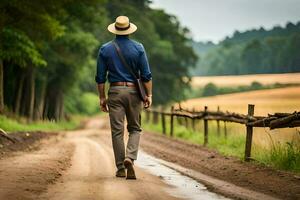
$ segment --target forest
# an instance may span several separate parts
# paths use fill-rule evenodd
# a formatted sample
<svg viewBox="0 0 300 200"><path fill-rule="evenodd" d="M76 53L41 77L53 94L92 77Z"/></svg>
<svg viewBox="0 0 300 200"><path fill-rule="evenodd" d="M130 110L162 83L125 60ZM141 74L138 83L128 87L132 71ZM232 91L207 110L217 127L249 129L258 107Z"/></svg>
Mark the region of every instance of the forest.
<svg viewBox="0 0 300 200"><path fill-rule="evenodd" d="M266 30L263 28L251 30L243 32L235 31L232 37L227 37L217 44L210 42L194 42L192 44L200 59L197 63L195 68L190 70L192 75L233 75L248 74L277 73L300 72L300 22L295 24L291 23L287 23L285 27L276 26L270 30Z"/></svg>
<svg viewBox="0 0 300 200"><path fill-rule="evenodd" d="M176 17L168 14L162 10L149 8L151 1L147 0L89 0L85 1L73 0L53 0L49 1L41 0L22 1L14 0L1 0L0 6L0 112L17 116L23 116L31 120L39 120L43 119L56 120L65 119L70 114L78 113L87 114L93 114L99 110L98 105L99 101L97 96L95 78L97 52L100 46L115 37L106 30L108 24L113 22L118 15L127 15L138 27L138 31L131 37L144 44L149 60L153 76L154 88L154 103L157 105L179 100L184 98L184 94L178 92L178 88L189 88L189 69L197 62L197 56L190 45L189 30L181 26Z"/></svg>

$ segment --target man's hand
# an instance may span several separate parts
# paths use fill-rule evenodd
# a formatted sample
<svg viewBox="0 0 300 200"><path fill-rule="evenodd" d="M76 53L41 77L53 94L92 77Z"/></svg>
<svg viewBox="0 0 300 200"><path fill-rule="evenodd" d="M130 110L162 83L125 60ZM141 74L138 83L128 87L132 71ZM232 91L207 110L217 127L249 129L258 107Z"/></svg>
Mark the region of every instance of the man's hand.
<svg viewBox="0 0 300 200"><path fill-rule="evenodd" d="M108 111L107 99L105 98L102 99L101 97L100 101L100 105L101 111L105 112L109 112Z"/></svg>
<svg viewBox="0 0 300 200"><path fill-rule="evenodd" d="M148 95L150 96L147 96L147 98L145 102L144 103L144 108L146 109L150 107L151 107L152 103L152 95Z"/></svg>

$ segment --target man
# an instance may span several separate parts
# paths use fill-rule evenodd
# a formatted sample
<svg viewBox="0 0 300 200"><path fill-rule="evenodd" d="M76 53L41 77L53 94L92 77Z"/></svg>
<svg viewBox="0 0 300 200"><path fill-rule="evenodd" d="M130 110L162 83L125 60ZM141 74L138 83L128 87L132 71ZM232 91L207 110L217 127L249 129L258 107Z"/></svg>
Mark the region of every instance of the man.
<svg viewBox="0 0 300 200"><path fill-rule="evenodd" d="M97 74L95 79L98 84L98 88L100 99L100 106L102 111L109 113L112 137L112 142L117 170L116 175L118 177L125 177L128 179L136 179L133 163L137 158L141 130L140 117L140 113L143 105L146 108L150 107L152 103L152 78L146 54L143 45L133 40L129 39L129 35L136 31L137 27L132 23L130 23L128 17L124 16L118 16L116 21L108 26L108 31L116 35L115 40L107 43L102 46L99 51L97 63ZM129 72L128 65L137 75L138 73L145 87L147 96L145 101L142 101L138 93L136 86L136 80L132 73ZM125 115L127 120L127 129L129 133L128 141L125 153L124 138L124 121ZM105 84L107 74L110 85L108 93L108 99L106 99L105 90ZM123 56L124 60L120 57ZM121 51L121 56L119 51Z"/></svg>

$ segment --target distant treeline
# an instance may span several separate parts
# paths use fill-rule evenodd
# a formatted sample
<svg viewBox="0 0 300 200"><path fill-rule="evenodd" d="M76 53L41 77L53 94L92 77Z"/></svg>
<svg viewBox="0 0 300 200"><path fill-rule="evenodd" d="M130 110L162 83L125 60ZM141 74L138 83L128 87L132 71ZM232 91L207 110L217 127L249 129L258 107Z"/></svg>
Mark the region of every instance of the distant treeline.
<svg viewBox="0 0 300 200"><path fill-rule="evenodd" d="M245 74L268 73L300 72L300 21L297 24L289 23L284 27L277 26L270 30L266 30L262 28L255 30L251 30L244 32L235 32L232 37L228 37L217 45L210 42L206 43L199 42L197 43L193 43L193 47L200 57L195 69L191 70L192 75L234 75Z"/></svg>
<svg viewBox="0 0 300 200"><path fill-rule="evenodd" d="M187 97L190 98L195 98L211 96L219 95L236 93L252 91L257 90L269 89L282 88L294 86L299 86L299 84L294 84L290 83L286 84L276 83L264 85L259 82L255 81L249 85L231 86L232 87L226 86L218 86L213 83L209 83L204 86L205 87L197 88L193 88L188 92Z"/></svg>
<svg viewBox="0 0 300 200"><path fill-rule="evenodd" d="M186 28L181 27L176 17L167 14L162 10L151 9L149 5L151 1L147 0L112 0L108 1L100 0L89 0L85 1L75 0L54 0L50 1L42 0L18 1L14 0L0 2L0 114L5 111L33 119L61 119L65 117L65 113L93 113L98 105L98 99L96 95L96 85L94 81L97 55L100 45L115 38L107 30L107 25L112 22L120 15L126 15L139 27L133 38L143 43L147 51L152 70L154 85L154 104L162 104L174 100L180 100L184 96L176 91L177 87L185 88L189 87L189 82L180 78L188 76L188 66L195 64L197 58L191 47L187 45L189 32Z"/></svg>

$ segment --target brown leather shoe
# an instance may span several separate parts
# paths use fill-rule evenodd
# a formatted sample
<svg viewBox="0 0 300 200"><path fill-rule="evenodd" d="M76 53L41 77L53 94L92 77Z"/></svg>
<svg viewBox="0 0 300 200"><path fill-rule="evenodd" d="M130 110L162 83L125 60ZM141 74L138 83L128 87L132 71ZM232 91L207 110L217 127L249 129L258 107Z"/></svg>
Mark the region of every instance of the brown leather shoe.
<svg viewBox="0 0 300 200"><path fill-rule="evenodd" d="M116 177L126 177L126 173L124 168L122 169L117 170L116 175Z"/></svg>
<svg viewBox="0 0 300 200"><path fill-rule="evenodd" d="M127 170L127 174L126 179L136 179L135 172L133 165L133 161L129 158L125 158L124 163L124 165Z"/></svg>

